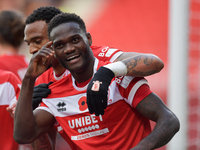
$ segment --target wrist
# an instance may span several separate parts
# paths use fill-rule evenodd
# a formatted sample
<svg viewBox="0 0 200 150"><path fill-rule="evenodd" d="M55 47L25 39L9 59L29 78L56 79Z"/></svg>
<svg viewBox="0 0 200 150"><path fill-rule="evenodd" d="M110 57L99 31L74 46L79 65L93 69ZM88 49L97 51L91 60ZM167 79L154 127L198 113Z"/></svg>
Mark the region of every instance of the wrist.
<svg viewBox="0 0 200 150"><path fill-rule="evenodd" d="M109 69L113 72L116 77L119 76L123 76L127 75L127 68L125 64L123 62L119 61L117 62L111 63L104 66L104 67Z"/></svg>
<svg viewBox="0 0 200 150"><path fill-rule="evenodd" d="M98 70L96 74L94 75L96 76L100 76L104 78L104 79L109 81L112 80L113 76L114 78L115 76L114 72L110 69L106 68L108 67L101 66Z"/></svg>
<svg viewBox="0 0 200 150"><path fill-rule="evenodd" d="M37 78L30 76L29 76L26 74L23 79L22 82L23 83L29 83L34 85Z"/></svg>

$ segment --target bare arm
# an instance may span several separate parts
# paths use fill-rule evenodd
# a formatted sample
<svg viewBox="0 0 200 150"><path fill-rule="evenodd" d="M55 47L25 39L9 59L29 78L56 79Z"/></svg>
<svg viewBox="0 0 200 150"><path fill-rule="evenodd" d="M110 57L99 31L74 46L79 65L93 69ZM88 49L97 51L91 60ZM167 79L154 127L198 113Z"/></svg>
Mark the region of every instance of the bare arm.
<svg viewBox="0 0 200 150"><path fill-rule="evenodd" d="M43 150L45 149L52 150L50 149L55 150L56 138L57 132L55 128L53 127L49 132L41 136L32 143L31 144L33 150ZM53 83L54 82L50 82L47 84L48 83L43 83L38 85L34 87L33 94L32 105L33 103L33 109L34 109L42 102L42 98L46 98L51 92L50 88L49 90L49 85Z"/></svg>
<svg viewBox="0 0 200 150"><path fill-rule="evenodd" d="M32 99L33 89L35 82L36 78L49 68L48 67L50 60L54 53L51 49L47 48L47 49L42 50L33 55L26 73L22 83L22 85L15 112L14 119L14 138L18 143L23 144L30 143L34 141L36 139L43 134L47 132L53 127L55 120L54 116L53 116L49 113L43 110L32 110ZM44 63L43 59L45 59L46 64L42 64ZM49 47L50 43L45 46Z"/></svg>
<svg viewBox="0 0 200 150"><path fill-rule="evenodd" d="M52 150L50 149L55 150L56 138L57 132L55 128L53 127L49 132L43 135L33 142L31 145L33 149L34 150L42 150L46 149L50 150Z"/></svg>
<svg viewBox="0 0 200 150"><path fill-rule="evenodd" d="M88 85L87 90L87 104L90 114L95 113L96 116L105 114L104 113L104 109L106 109L107 105L107 97L104 97L102 100L101 97L97 98L94 97L98 97L97 95L102 95L102 93L106 93L104 94L107 95L108 87L111 81L114 76L124 76L143 77L149 75L151 75L160 71L164 66L163 62L156 56L151 54L131 53L122 53L115 61L115 62L108 64L99 68L97 72L96 72ZM101 82L105 85L99 87L101 88L97 91L93 92L92 88L94 83L97 81ZM96 96L94 96L94 92L95 94Z"/></svg>
<svg viewBox="0 0 200 150"><path fill-rule="evenodd" d="M55 150L56 138L57 132L55 128L53 127L49 132L41 136L32 143L31 144L31 145L33 149L34 150L42 150L46 149L50 150L52 147L52 150ZM10 107L8 107L6 108L8 112L9 112L12 117L14 117L14 113L17 102L16 102Z"/></svg>
<svg viewBox="0 0 200 150"><path fill-rule="evenodd" d="M25 76L24 80L23 78L22 86L19 98L17 104L14 117L14 138L18 143L23 144L27 144L32 142L40 136L45 133L49 131L53 125L55 121L54 117L50 114L47 112L43 110L34 110L34 112L33 113L32 106L32 94L34 83L35 80L29 78Z"/></svg>
<svg viewBox="0 0 200 150"><path fill-rule="evenodd" d="M168 143L172 138L178 131L180 127L179 121L177 117L169 110L159 97L153 93L151 93L151 94L142 100L136 107L137 111L138 111L144 116L151 120L156 122L156 124L153 130L149 135L139 142L139 144L133 148L131 149L134 150L139 150L137 149L144 150L150 150L161 147Z"/></svg>
<svg viewBox="0 0 200 150"><path fill-rule="evenodd" d="M150 54L137 53L129 52L124 52L114 61L122 61L127 67L128 76L141 77L148 76L159 72L163 69L164 65L163 61L158 57L156 55Z"/></svg>

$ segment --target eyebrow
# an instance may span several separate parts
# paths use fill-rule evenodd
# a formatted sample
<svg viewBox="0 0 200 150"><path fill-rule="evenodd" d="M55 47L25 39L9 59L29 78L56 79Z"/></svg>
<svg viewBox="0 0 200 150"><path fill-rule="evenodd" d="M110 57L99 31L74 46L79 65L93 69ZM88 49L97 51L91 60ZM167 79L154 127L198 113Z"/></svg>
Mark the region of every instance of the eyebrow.
<svg viewBox="0 0 200 150"><path fill-rule="evenodd" d="M30 42L33 41L38 38L43 38L41 36L37 36L32 38L31 37ZM25 38L24 41L28 42Z"/></svg>
<svg viewBox="0 0 200 150"><path fill-rule="evenodd" d="M71 36L67 39L71 39L70 40L77 36L81 37L80 36L80 34L76 34ZM55 42L52 44L56 44L60 42L62 40L59 40Z"/></svg>

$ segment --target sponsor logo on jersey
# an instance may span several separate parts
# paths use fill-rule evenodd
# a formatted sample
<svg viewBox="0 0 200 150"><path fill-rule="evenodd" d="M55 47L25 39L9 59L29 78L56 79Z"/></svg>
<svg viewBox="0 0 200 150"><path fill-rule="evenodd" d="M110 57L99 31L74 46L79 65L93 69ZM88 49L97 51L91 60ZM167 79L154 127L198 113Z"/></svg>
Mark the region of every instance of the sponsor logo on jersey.
<svg viewBox="0 0 200 150"><path fill-rule="evenodd" d="M73 129L76 128L78 128L86 126L95 124L99 122L99 121L103 121L103 119L101 115L97 116L94 115L96 114L92 114L92 115L82 117L70 120L68 120L69 127Z"/></svg>
<svg viewBox="0 0 200 150"><path fill-rule="evenodd" d="M104 120L103 119L101 115L97 116L96 117L93 113L92 115L90 115L74 119L70 120L68 120L68 124L71 129L75 129L79 132L77 133L82 133L79 135L75 136L71 136L71 139L74 140L80 140L93 137L96 136L104 134L109 132L108 128L103 129L99 130L100 128L99 124L97 123Z"/></svg>
<svg viewBox="0 0 200 150"><path fill-rule="evenodd" d="M109 132L108 128L106 128L104 129L95 131L83 134L75 136L71 136L71 140L81 140L89 138L96 136L98 136Z"/></svg>
<svg viewBox="0 0 200 150"><path fill-rule="evenodd" d="M98 55L100 57L110 57L114 52L118 50L118 49L111 48L107 47L104 47Z"/></svg>
<svg viewBox="0 0 200 150"><path fill-rule="evenodd" d="M65 108L66 104L65 102L59 102L56 106L58 107L57 111L59 112L62 111L66 111L66 106Z"/></svg>

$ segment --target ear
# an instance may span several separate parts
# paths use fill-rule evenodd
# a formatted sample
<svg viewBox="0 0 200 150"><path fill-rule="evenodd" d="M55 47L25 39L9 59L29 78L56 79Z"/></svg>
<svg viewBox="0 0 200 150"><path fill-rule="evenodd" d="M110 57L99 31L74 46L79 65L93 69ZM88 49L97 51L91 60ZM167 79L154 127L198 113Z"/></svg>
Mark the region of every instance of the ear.
<svg viewBox="0 0 200 150"><path fill-rule="evenodd" d="M92 38L90 33L86 33L86 34L89 44L90 47L92 44Z"/></svg>

